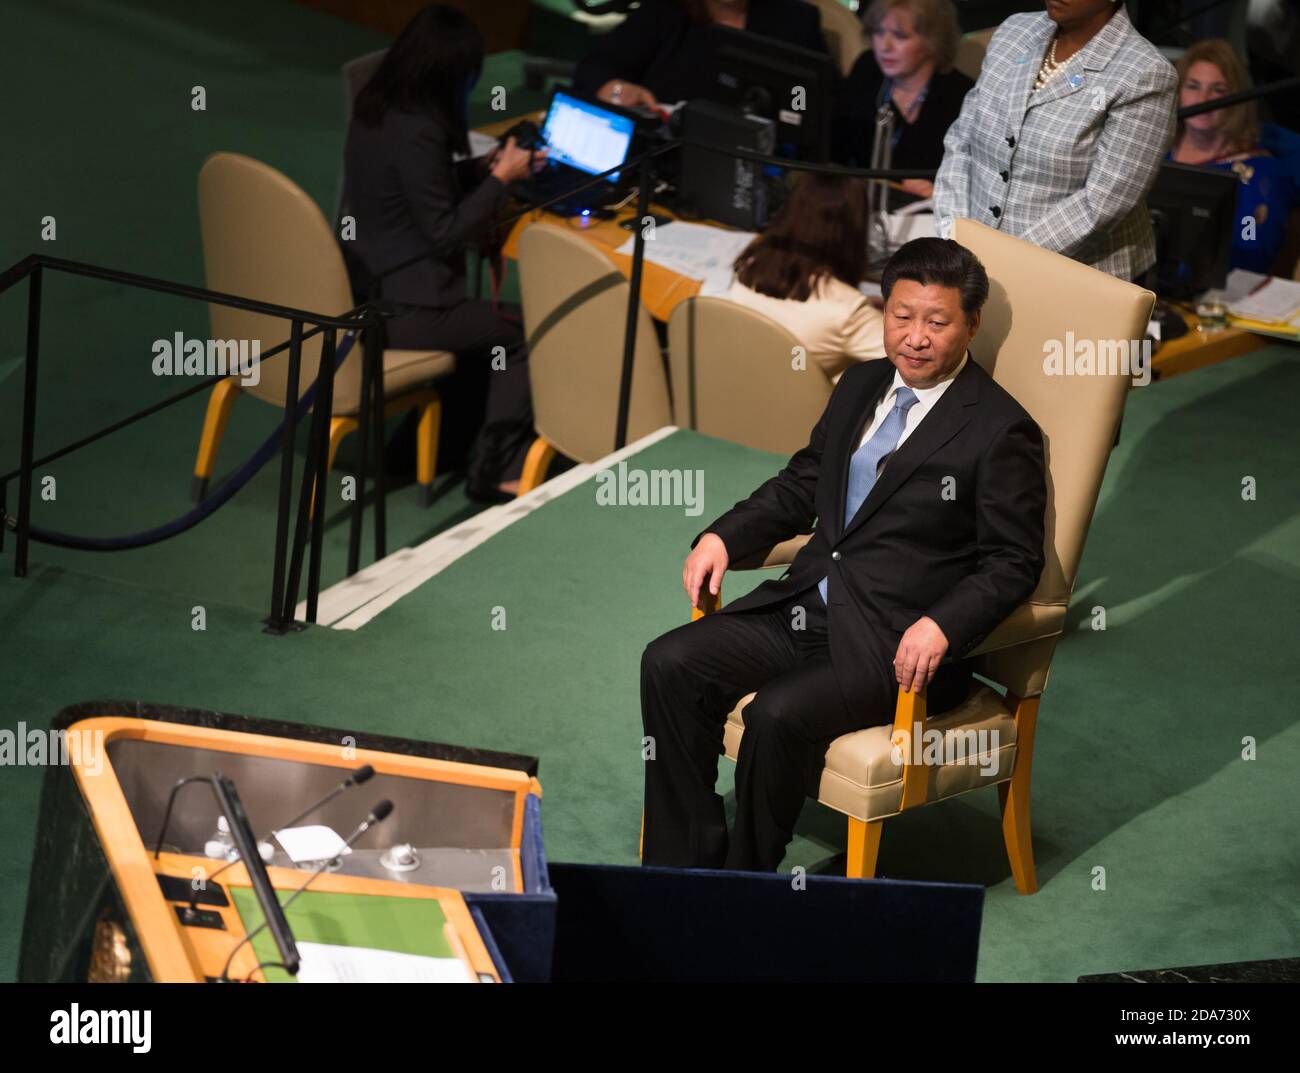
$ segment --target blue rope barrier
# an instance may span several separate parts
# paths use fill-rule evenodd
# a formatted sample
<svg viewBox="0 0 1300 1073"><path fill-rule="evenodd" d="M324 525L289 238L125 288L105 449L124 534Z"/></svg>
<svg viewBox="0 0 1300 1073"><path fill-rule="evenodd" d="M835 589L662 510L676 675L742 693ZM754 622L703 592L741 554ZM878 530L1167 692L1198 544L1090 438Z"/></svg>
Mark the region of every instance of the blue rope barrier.
<svg viewBox="0 0 1300 1073"><path fill-rule="evenodd" d="M148 530L115 537L89 537L48 530L32 526L29 531L31 540L48 545L81 550L100 551L129 550L161 542L193 528L226 503L249 482L256 473L279 452L285 418L246 462L197 506L178 518ZM320 384L314 381L298 401L295 420L300 421L310 409ZM346 358L355 340L355 332L346 332L336 352L335 374ZM5 517L6 524L13 520L11 515Z"/></svg>

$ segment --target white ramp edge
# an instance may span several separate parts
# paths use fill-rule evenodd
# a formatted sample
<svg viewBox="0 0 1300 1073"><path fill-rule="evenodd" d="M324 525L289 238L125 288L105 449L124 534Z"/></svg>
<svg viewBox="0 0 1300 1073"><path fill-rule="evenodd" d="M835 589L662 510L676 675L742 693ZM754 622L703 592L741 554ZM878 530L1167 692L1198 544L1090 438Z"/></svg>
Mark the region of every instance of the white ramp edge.
<svg viewBox="0 0 1300 1073"><path fill-rule="evenodd" d="M677 431L677 426L665 426L592 463L581 463L510 502L493 506L415 546L400 549L319 593L317 623L341 630L356 630L477 546L543 505ZM298 602L294 616L300 621L306 621L306 600Z"/></svg>

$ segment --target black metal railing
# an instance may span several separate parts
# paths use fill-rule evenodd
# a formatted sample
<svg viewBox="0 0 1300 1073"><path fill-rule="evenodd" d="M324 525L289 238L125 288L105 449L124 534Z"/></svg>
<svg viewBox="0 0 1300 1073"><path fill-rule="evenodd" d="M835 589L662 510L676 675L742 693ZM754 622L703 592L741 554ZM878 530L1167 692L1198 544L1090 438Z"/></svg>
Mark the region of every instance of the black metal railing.
<svg viewBox="0 0 1300 1073"><path fill-rule="evenodd" d="M31 514L34 471L157 413L225 379L223 375L213 376L38 458L34 454L44 272L52 270L289 320L290 338L259 355L258 364L288 350L285 416L281 428L281 460L268 631L282 633L292 628L309 536L306 622L315 622L319 592L328 440L335 372L340 363L337 332L348 332L348 347L358 331L365 334L359 429L362 443L357 493L352 508L348 558L349 575L358 569L364 509L368 443L373 433L376 444L375 554L383 558L385 540L382 451L383 415L382 324L388 311L370 301L340 315L327 315L75 261L32 254L0 274L0 294L28 280L26 340L19 467L0 475L0 517L6 517L8 483L18 480L14 575L25 578L32 535ZM291 544L290 533L294 447L298 420L310 395L313 418ZM300 396L302 344L318 334L323 336L318 373L306 392Z"/></svg>

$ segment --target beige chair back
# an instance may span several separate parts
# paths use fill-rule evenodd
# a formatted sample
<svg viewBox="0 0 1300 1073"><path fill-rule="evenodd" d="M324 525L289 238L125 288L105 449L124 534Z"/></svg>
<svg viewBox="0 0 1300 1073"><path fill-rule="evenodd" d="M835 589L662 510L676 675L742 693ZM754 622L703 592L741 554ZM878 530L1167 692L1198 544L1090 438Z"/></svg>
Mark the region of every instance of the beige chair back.
<svg viewBox="0 0 1300 1073"><path fill-rule="evenodd" d="M282 173L250 157L221 151L209 157L199 173L198 194L206 283L208 289L325 315L340 315L354 306L342 255L332 232L316 203ZM262 354L290 338L290 321L219 305L210 305L211 330L215 339L256 341ZM359 404L362 342L360 336L335 377L334 413L354 412ZM253 396L283 407L287 390L288 350L262 363L260 384L245 389ZM303 343L299 394L316 378L322 336L317 335Z"/></svg>
<svg viewBox="0 0 1300 1073"><path fill-rule="evenodd" d="M1033 602L1065 605L1076 577L1083 546L1131 380L1140 379L1141 368L1129 364L1141 359L1149 377L1151 363L1143 341L1155 298L1152 292L968 219L958 219L952 237L979 257L990 277L990 293L979 331L971 347L973 356L1033 417L1043 431L1048 471L1047 561ZM1082 372L1089 350L1099 359L1091 364L1117 370L1113 375ZM1048 369L1069 368L1069 354L1074 353L1074 374L1060 375Z"/></svg>
<svg viewBox="0 0 1300 1073"><path fill-rule="evenodd" d="M696 297L677 305L669 323L669 354L675 424L756 449L789 455L807 445L810 433L824 411L833 386L829 378L805 355L801 367L796 367L796 352L801 343L785 327L756 311L722 298Z"/></svg>
<svg viewBox="0 0 1300 1073"><path fill-rule="evenodd" d="M546 223L533 223L520 234L518 255L524 323L529 346L530 379L536 430L566 456L581 462L593 462L614 451L629 289L628 282L612 262L585 239L567 229ZM643 303L638 306L632 385L627 436L628 443L672 423L667 378L653 325Z"/></svg>
<svg viewBox="0 0 1300 1073"><path fill-rule="evenodd" d="M997 27L974 31L963 35L958 47L957 55L953 67L973 80L978 80L989 42Z"/></svg>
<svg viewBox="0 0 1300 1073"><path fill-rule="evenodd" d="M829 53L842 76L847 76L858 58L869 46L869 41L862 27L859 17L839 0L809 0L819 9L822 32L827 44Z"/></svg>
<svg viewBox="0 0 1300 1073"><path fill-rule="evenodd" d="M387 53L387 49L380 49L357 57L343 64L341 69L344 91L345 120L350 122L355 101L360 91L373 75Z"/></svg>

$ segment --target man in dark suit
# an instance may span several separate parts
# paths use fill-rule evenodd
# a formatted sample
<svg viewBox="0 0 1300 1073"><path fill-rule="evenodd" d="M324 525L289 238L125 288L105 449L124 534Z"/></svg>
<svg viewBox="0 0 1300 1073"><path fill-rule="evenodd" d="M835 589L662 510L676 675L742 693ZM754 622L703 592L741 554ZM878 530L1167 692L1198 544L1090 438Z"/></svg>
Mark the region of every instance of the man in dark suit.
<svg viewBox="0 0 1300 1073"><path fill-rule="evenodd" d="M890 259L883 277L886 357L845 371L807 445L777 474L696 537L682 579L694 605L705 581L716 595L727 566L810 529L813 534L781 580L771 580L713 614L669 632L647 645L642 662L642 712L647 738L643 862L650 865L775 870L783 857L805 796L815 791L827 747L840 734L892 721L897 689L928 689L929 710L935 714L962 701L970 674L959 661L1034 591L1043 567L1046 493L1042 436L1032 418L967 354L989 289L986 271L970 251L949 240L926 238L907 243ZM726 716L742 696L754 691L738 756L735 830L728 836L722 800L714 790Z"/></svg>

